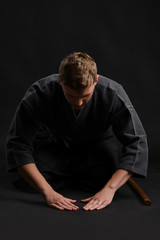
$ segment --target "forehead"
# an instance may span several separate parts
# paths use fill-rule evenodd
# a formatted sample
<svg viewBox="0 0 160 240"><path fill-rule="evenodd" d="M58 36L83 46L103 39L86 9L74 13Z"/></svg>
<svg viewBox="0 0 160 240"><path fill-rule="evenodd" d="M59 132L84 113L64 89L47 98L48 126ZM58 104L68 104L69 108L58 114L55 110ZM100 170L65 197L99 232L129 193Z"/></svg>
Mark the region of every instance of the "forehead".
<svg viewBox="0 0 160 240"><path fill-rule="evenodd" d="M91 94L93 92L94 88L94 86L93 85L84 89L84 90L79 91L72 89L65 85L63 85L63 89L65 92L66 93L69 95L76 97L84 97Z"/></svg>

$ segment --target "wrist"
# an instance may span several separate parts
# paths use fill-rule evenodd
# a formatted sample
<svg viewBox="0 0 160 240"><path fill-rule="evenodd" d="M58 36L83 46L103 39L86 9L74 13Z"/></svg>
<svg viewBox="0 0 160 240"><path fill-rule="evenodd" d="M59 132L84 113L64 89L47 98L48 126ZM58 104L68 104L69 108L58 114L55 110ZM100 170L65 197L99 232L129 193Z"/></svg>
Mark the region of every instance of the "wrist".
<svg viewBox="0 0 160 240"><path fill-rule="evenodd" d="M45 197L49 195L50 193L54 191L52 187L47 183L47 185L42 188L40 192L41 192L41 194Z"/></svg>
<svg viewBox="0 0 160 240"><path fill-rule="evenodd" d="M115 191L117 191L121 186L125 184L128 179L132 174L127 171L122 169L118 169L112 176L110 180L106 183L105 188Z"/></svg>
<svg viewBox="0 0 160 240"><path fill-rule="evenodd" d="M108 189L114 191L112 192L116 192L117 188L117 186L113 183L108 182L104 187L104 189Z"/></svg>

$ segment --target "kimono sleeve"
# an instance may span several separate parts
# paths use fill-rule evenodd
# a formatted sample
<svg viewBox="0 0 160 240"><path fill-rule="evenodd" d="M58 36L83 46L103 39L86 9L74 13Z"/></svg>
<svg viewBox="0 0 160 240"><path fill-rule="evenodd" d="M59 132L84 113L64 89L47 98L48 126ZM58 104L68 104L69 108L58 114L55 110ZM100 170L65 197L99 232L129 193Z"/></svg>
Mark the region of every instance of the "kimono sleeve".
<svg viewBox="0 0 160 240"><path fill-rule="evenodd" d="M19 105L17 109L13 119L8 133L7 140L6 150L7 156L7 170L10 171L15 171L17 167L30 163L35 163L33 155L32 144L40 124L38 120L35 116L35 115L29 106L25 101L22 101Z"/></svg>
<svg viewBox="0 0 160 240"><path fill-rule="evenodd" d="M120 85L116 92L112 108L112 124L113 130L116 136L122 145L122 153L119 164L118 169L124 169L131 172L136 176L141 177L146 177L147 173L148 159L148 149L146 133L138 116L131 102L126 93L121 85Z"/></svg>

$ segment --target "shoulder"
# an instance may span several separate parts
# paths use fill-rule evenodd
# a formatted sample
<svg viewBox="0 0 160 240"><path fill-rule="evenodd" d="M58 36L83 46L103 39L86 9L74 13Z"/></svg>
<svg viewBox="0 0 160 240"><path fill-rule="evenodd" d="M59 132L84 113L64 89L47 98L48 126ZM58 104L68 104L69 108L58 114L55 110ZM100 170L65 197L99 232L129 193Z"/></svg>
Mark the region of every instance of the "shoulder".
<svg viewBox="0 0 160 240"><path fill-rule="evenodd" d="M111 79L101 75L100 74L98 80L97 84L97 88L101 90L103 93L103 91L106 92L111 92L116 95L120 97L122 95L126 94L126 93L122 85L119 83Z"/></svg>
<svg viewBox="0 0 160 240"><path fill-rule="evenodd" d="M129 98L122 85L115 81L111 79L101 75L99 75L98 81L96 85L96 93L97 91L98 95L101 95L103 99L105 99L111 102L112 101L114 101L114 103L121 102L125 103L127 105L132 106L132 105Z"/></svg>
<svg viewBox="0 0 160 240"><path fill-rule="evenodd" d="M53 74L48 76L47 76L36 81L37 82L34 82L38 84L42 87L48 86L55 85L58 83L58 74Z"/></svg>
<svg viewBox="0 0 160 240"><path fill-rule="evenodd" d="M105 97L109 96L107 97L113 98L122 86L117 82L111 79L101 75L99 75L97 84L96 85L96 92L100 94L105 96Z"/></svg>
<svg viewBox="0 0 160 240"><path fill-rule="evenodd" d="M36 91L39 90L44 91L44 92L48 90L49 91L55 89L58 84L58 74L54 74L50 75L46 77L40 79L33 83L29 89L27 90L31 90L32 89Z"/></svg>
<svg viewBox="0 0 160 240"><path fill-rule="evenodd" d="M99 75L97 85L100 89L102 89L116 91L121 85L117 82L111 79L101 75Z"/></svg>
<svg viewBox="0 0 160 240"><path fill-rule="evenodd" d="M24 100L35 97L49 96L53 96L56 91L56 87L57 89L59 85L58 80L58 74L53 74L46 77L40 79L34 82L27 90L24 96L23 100Z"/></svg>

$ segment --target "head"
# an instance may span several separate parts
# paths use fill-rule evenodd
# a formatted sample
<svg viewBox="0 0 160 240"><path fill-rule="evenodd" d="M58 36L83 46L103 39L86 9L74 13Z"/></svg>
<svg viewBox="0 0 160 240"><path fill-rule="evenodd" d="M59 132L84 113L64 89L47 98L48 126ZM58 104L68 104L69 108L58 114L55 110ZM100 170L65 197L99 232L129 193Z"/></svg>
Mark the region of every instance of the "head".
<svg viewBox="0 0 160 240"><path fill-rule="evenodd" d="M73 108L78 109L82 108L89 100L91 97L94 90L94 88L97 82L97 67L95 61L88 54L81 52L73 52L66 57L62 60L59 69L59 80L63 90L65 96L68 102L71 104Z"/></svg>

